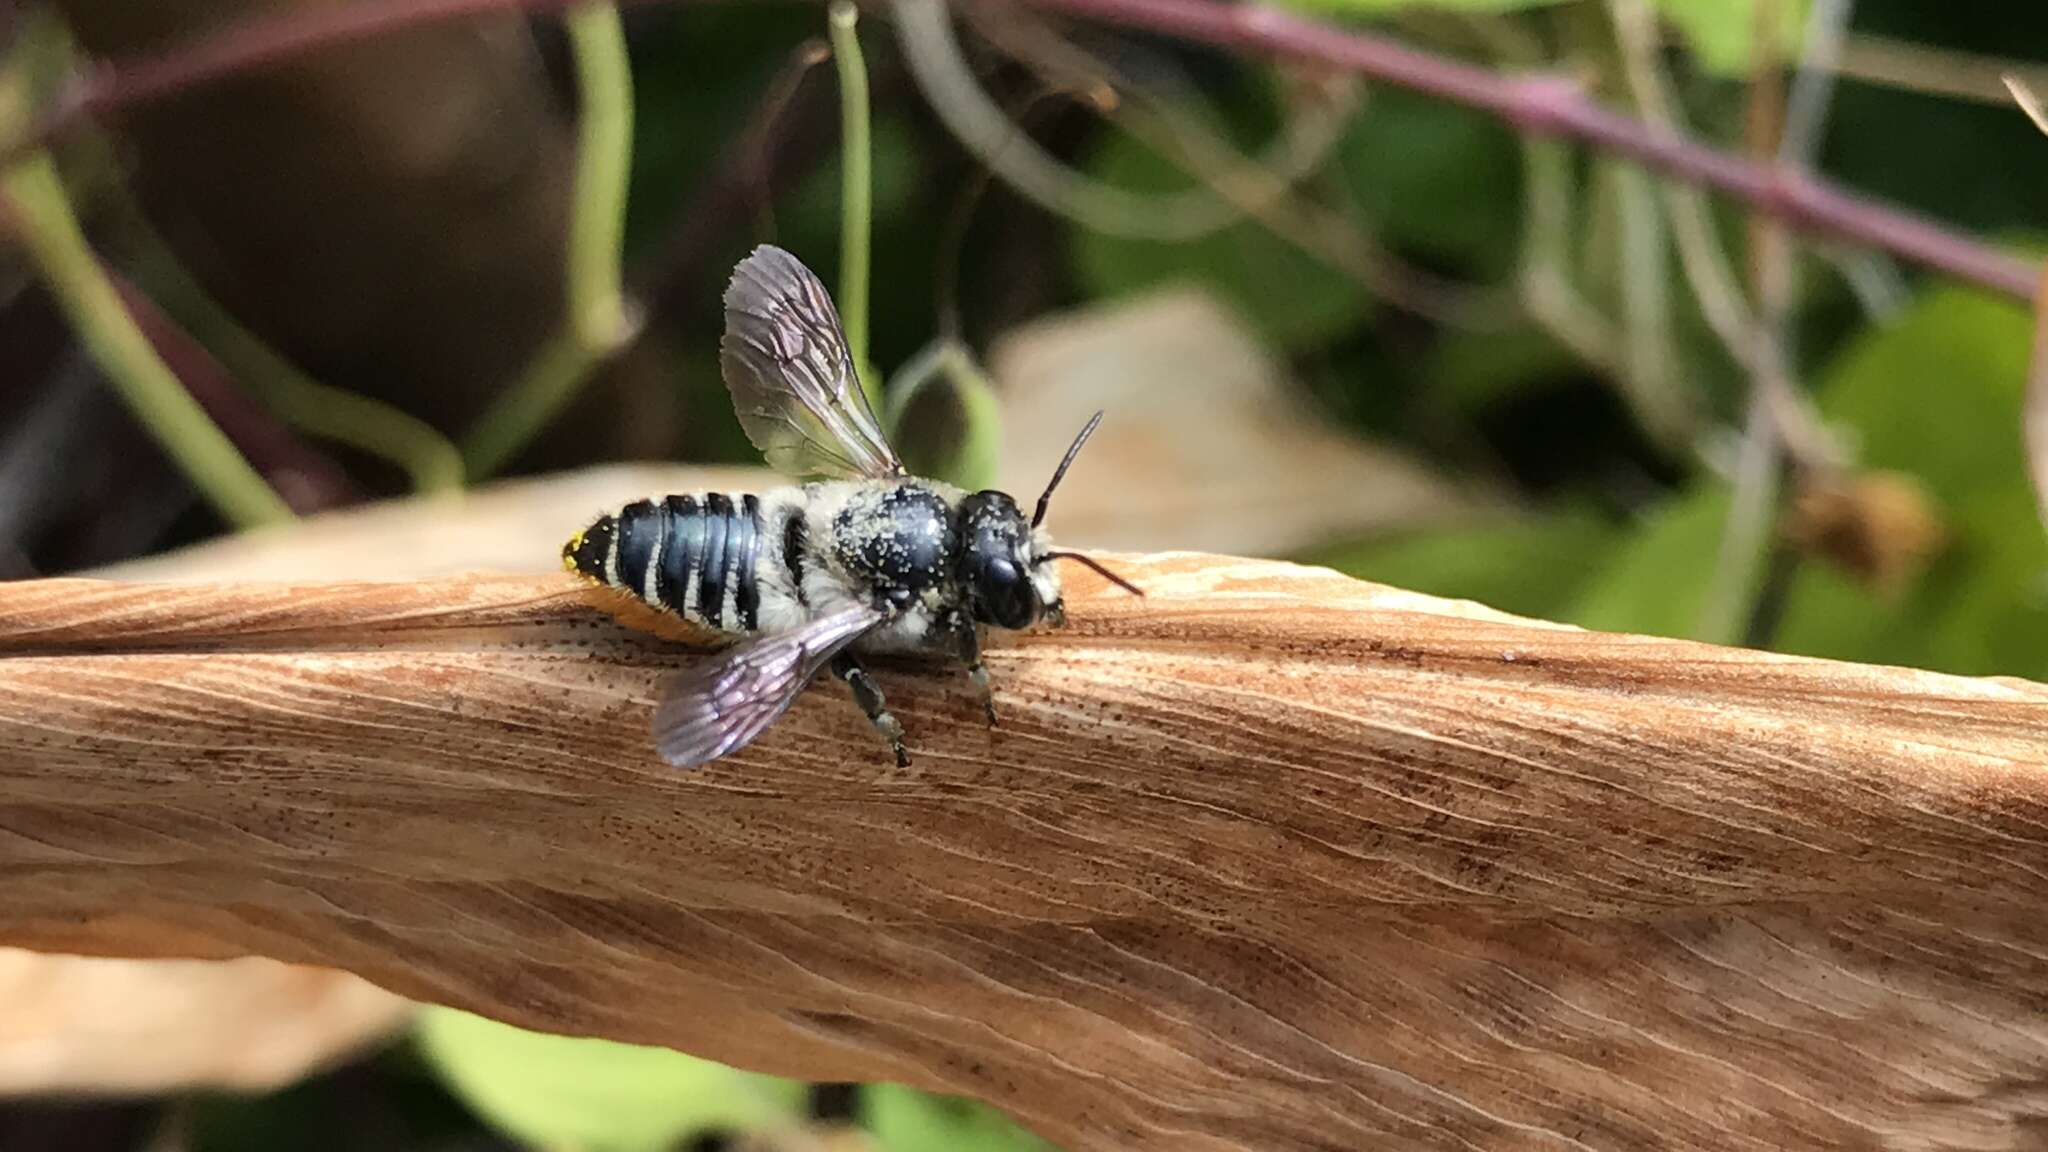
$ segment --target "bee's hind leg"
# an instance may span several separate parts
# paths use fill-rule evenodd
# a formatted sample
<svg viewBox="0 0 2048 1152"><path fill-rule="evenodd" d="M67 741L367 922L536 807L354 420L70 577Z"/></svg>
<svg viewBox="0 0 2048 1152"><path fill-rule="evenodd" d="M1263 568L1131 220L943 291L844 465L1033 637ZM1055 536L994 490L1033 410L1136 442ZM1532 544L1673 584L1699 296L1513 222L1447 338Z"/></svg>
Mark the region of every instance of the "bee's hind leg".
<svg viewBox="0 0 2048 1152"><path fill-rule="evenodd" d="M883 693L865 667L851 653L841 653L831 661L832 672L847 683L855 699L878 732L889 742L899 767L908 767L910 762L904 743L904 730L900 722L888 711Z"/></svg>
<svg viewBox="0 0 2048 1152"><path fill-rule="evenodd" d="M978 630L972 622L956 612L949 620L949 651L966 666L966 671L979 694L989 725L996 725L997 719L989 678L981 657Z"/></svg>

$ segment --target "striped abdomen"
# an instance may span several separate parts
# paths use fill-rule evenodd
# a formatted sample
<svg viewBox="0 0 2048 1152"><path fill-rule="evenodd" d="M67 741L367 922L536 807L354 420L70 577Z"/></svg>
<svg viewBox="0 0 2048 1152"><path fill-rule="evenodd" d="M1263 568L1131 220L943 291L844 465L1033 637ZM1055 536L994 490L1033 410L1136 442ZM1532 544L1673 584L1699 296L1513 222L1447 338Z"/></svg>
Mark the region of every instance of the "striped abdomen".
<svg viewBox="0 0 2048 1152"><path fill-rule="evenodd" d="M563 553L566 567L698 623L730 632L757 631L760 593L756 570L763 536L757 497L707 493L639 501L599 520L570 540Z"/></svg>

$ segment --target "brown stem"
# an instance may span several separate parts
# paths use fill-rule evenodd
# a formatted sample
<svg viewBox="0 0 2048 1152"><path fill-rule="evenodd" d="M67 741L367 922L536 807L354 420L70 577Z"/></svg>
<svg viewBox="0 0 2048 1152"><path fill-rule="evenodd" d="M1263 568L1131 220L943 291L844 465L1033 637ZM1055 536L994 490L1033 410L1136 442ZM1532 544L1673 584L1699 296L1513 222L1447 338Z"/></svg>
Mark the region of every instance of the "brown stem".
<svg viewBox="0 0 2048 1152"><path fill-rule="evenodd" d="M2041 289L2036 301L2034 341L2028 380L2023 403L2023 428L2031 475L2043 524L2048 526L2048 273L2044 273Z"/></svg>

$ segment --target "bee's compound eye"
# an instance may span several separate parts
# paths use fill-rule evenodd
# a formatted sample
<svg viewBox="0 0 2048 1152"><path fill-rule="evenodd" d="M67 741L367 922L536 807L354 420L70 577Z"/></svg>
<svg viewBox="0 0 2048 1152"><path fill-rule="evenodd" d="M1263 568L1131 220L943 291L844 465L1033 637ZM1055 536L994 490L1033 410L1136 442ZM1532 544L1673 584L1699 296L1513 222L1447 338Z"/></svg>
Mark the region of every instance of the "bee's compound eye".
<svg viewBox="0 0 2048 1152"><path fill-rule="evenodd" d="M1005 556L985 557L976 574L975 589L978 604L987 620L1001 627L1011 629L1028 628L1038 617L1041 607L1034 588L1027 574Z"/></svg>

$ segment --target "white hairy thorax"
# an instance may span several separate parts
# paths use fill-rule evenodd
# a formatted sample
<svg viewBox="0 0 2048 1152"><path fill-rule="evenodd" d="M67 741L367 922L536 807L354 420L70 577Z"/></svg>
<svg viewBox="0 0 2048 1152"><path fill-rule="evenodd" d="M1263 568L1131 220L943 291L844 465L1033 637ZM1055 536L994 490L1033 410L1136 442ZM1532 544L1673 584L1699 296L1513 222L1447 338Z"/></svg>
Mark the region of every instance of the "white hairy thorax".
<svg viewBox="0 0 2048 1152"><path fill-rule="evenodd" d="M809 550L804 569L804 590L811 615L823 615L849 606L871 604L869 586L840 563L837 545L842 537L854 542L866 534L889 534L894 524L878 507L879 497L895 484L887 481L834 481L809 484L795 490L803 499ZM961 591L948 574L911 607L863 636L853 647L865 652L902 652L925 648L945 612L959 603ZM920 479L917 483L941 495L949 506L956 505L964 492L942 482ZM837 523L840 515L851 507L853 513L844 529ZM763 630L769 630L766 615L762 616ZM777 573L787 584L787 570Z"/></svg>

